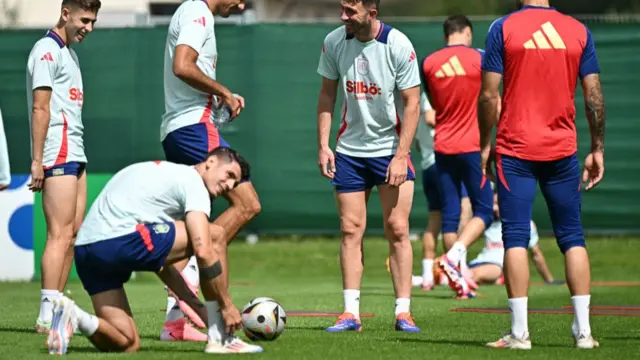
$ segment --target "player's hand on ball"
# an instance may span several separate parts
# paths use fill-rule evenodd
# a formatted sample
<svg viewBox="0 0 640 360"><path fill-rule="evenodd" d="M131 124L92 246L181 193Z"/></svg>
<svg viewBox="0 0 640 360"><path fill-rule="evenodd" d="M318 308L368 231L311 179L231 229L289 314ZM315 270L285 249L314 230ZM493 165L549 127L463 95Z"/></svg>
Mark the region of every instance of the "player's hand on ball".
<svg viewBox="0 0 640 360"><path fill-rule="evenodd" d="M387 170L386 178L386 182L390 185L395 186L400 186L406 181L408 168L408 155L401 156L397 155L392 158L392 159Z"/></svg>
<svg viewBox="0 0 640 360"><path fill-rule="evenodd" d="M320 169L321 174L325 177L332 179L334 178L336 170L335 165L335 158L333 152L328 148L320 148L318 156L318 165Z"/></svg>
<svg viewBox="0 0 640 360"><path fill-rule="evenodd" d="M2 191L8 188L10 186L8 185L0 185L0 191Z"/></svg>
<svg viewBox="0 0 640 360"><path fill-rule="evenodd" d="M604 157L603 152L599 151L594 151L589 154L585 159L582 180L583 183L587 183L586 190L589 190L594 187L602 180L604 173Z"/></svg>
<svg viewBox="0 0 640 360"><path fill-rule="evenodd" d="M38 161L33 161L31 167L31 183L27 185L30 190L34 192L38 192L42 190L44 182L44 169L42 163Z"/></svg>
<svg viewBox="0 0 640 360"><path fill-rule="evenodd" d="M221 308L221 314L225 324L225 333L233 333L238 330L242 329L243 325L242 318L238 309L235 306L232 305Z"/></svg>

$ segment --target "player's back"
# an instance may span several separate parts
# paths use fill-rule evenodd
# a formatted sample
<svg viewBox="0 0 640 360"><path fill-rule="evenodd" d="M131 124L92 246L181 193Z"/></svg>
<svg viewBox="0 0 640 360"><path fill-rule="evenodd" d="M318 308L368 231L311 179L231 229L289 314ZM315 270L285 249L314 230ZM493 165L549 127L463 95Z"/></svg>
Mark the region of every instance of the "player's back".
<svg viewBox="0 0 640 360"><path fill-rule="evenodd" d="M170 132L182 127L210 120L212 113L213 97L190 86L175 75L173 71L173 65L176 47L180 45L187 45L198 53L196 64L203 73L212 79L216 79L217 53L217 47L214 29L214 18L206 2L199 0L189 0L182 3L173 15L169 25L165 46L164 63L164 87L165 109L161 131L161 141Z"/></svg>
<svg viewBox="0 0 640 360"><path fill-rule="evenodd" d="M490 29L487 42L487 52L483 70L502 73L504 77L503 101L496 142L498 153L528 160L541 161L555 160L572 155L577 151L575 120L576 113L574 100L578 77L594 71L598 67L591 36L587 28L578 21L551 8L526 6L522 9L496 21ZM501 65L493 58L501 54ZM488 53L490 45L493 49L491 58Z"/></svg>
<svg viewBox="0 0 640 360"><path fill-rule="evenodd" d="M458 154L480 151L479 136L479 128L477 122L477 101L481 84L481 74L482 54L480 50L462 45L453 45L444 48L428 56L422 63L422 67L425 89L428 93L431 104L436 113L436 122L435 149L438 153L449 154Z"/></svg>
<svg viewBox="0 0 640 360"><path fill-rule="evenodd" d="M160 222L169 222L182 219L188 207L196 207L189 202L198 201L198 207L208 207L210 202L209 194L202 179L194 167L162 161L150 161L130 165L121 170L113 176L102 190L89 211L79 231L76 245L82 245L123 235L134 231L137 224L144 224Z"/></svg>
<svg viewBox="0 0 640 360"><path fill-rule="evenodd" d="M82 109L83 105L83 85L78 58L74 51L64 44L63 40L53 31L49 31L46 36L36 42L31 51L28 58L26 77L26 85L29 122L31 128L33 101L33 89L46 87L51 88L50 113L49 125L43 153L43 166L48 167L73 161L78 162L87 162L84 150L83 137Z"/></svg>

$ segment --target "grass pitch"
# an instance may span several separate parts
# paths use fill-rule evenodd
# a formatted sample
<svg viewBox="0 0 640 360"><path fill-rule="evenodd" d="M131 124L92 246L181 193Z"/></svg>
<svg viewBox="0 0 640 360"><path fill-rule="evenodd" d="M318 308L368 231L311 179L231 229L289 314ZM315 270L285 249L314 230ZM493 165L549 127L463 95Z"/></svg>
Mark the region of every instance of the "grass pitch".
<svg viewBox="0 0 640 360"><path fill-rule="evenodd" d="M528 321L534 348L527 353L485 348L484 343L498 339L509 327L510 315L503 314L451 312L453 307L506 308L506 294L503 286L483 286L479 291L486 297L458 302L448 288L440 287L426 293L414 288L411 307L413 316L423 332L416 334L394 332L394 298L390 278L384 267L388 246L383 239L368 237L365 241L365 273L362 286L361 313L374 313L375 317L363 318L364 332L331 334L324 331L336 319L319 317L289 317L285 333L275 341L262 343L266 353L239 357L269 359L379 359L383 358L450 359L513 358L552 359L578 359L635 358L640 346L640 317L603 315L592 317L592 329L602 348L583 351L574 349L570 331L572 315L531 314ZM257 245L246 245L239 238L230 248L232 295L236 304L240 308L253 297L268 296L277 299L287 311L342 312L342 300L338 239L312 239L295 241L262 239ZM126 288L142 339L142 350L136 354L119 355L98 353L80 334L73 337L67 357L71 359L96 359L120 357L152 360L168 359L203 358L215 356L203 353L204 343L167 343L158 340L163 321L166 295L160 282L151 274L146 274L126 284ZM36 334L33 329L39 306L39 283L0 284L1 319L0 324L0 359L27 359L48 357L44 336ZM616 239L592 239L588 241L594 282L631 282L640 280L640 239L620 238ZM597 286L592 289L592 305L640 306L640 286ZM529 308L561 309L571 303L567 288L562 286L533 285L529 295ZM542 239L540 243L556 280L564 278L562 257L552 239ZM86 310L91 311L90 299L77 281L68 285L72 297ZM414 242L414 273L420 273L422 251L419 242ZM470 252L469 261L482 246L481 240ZM542 281L531 265L533 284Z"/></svg>

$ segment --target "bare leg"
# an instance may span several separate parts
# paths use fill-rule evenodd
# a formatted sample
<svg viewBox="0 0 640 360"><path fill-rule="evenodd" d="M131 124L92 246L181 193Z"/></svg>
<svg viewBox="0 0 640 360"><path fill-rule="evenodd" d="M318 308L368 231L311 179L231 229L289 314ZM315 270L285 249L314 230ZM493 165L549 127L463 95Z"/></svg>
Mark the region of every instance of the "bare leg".
<svg viewBox="0 0 640 360"><path fill-rule="evenodd" d="M396 298L396 307L399 299L404 299L408 302L411 296L412 274L412 266L413 258L412 247L409 238L409 215L411 210L414 190L414 181L407 181L398 187L386 185L380 185L378 189L383 210L384 226L386 238L389 242L390 256L390 265ZM399 313L409 313L408 305Z"/></svg>

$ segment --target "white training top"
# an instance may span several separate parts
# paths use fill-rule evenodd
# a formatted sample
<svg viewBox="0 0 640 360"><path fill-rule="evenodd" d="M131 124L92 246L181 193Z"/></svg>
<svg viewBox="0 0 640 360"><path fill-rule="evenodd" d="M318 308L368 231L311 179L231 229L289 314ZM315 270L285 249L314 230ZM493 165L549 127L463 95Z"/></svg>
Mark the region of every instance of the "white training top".
<svg viewBox="0 0 640 360"><path fill-rule="evenodd" d="M503 266L504 246L502 239L502 225L500 220L497 220L492 223L490 227L486 229L484 233L485 239L485 246L475 259L469 263L469 265L485 263L495 264L501 267ZM529 249L535 248L539 241L539 237L535 223L531 220L531 229L529 245Z"/></svg>
<svg viewBox="0 0 640 360"><path fill-rule="evenodd" d="M6 139L3 122L2 114L0 110L0 186L10 185L11 180L10 165Z"/></svg>
<svg viewBox="0 0 640 360"><path fill-rule="evenodd" d="M210 212L210 196L201 177L193 166L189 166L162 161L151 161L130 165L121 170L111 178L92 205L78 233L75 246L85 245L110 239L135 232L137 224L145 224L183 220L186 214L191 211L199 211L204 213L208 216Z"/></svg>
<svg viewBox="0 0 640 360"><path fill-rule="evenodd" d="M164 84L165 112L163 116L161 128L161 142L171 132L183 127L201 122L211 121L213 113L212 109L214 101L217 101L213 96L195 89L174 75L173 70L173 63L176 46L187 45L198 53L197 66L202 72L212 79L216 80L216 67L218 55L214 27L214 17L206 2L202 0L189 0L182 3L172 17L170 22L165 46L164 65Z"/></svg>
<svg viewBox="0 0 640 360"><path fill-rule="evenodd" d="M54 31L49 31L45 37L36 42L29 55L27 68L26 85L30 129L32 124L33 90L37 88L48 88L52 89L50 104L50 116L49 125L43 152L43 164L45 168L69 162L87 162L84 150L83 137L82 109L83 105L83 83L78 59L74 51L64 44L61 38Z"/></svg>
<svg viewBox="0 0 640 360"><path fill-rule="evenodd" d="M341 126L339 131L336 151L350 156L361 157L379 157L393 155L397 148L404 108L400 91L421 85L417 58L412 43L403 33L381 22L380 30L376 38L366 43L361 42L351 35L346 34L345 26L339 27L327 35L324 42L317 71L323 77L333 80L340 80L343 91Z"/></svg>
<svg viewBox="0 0 640 360"><path fill-rule="evenodd" d="M425 120L426 112L432 109L432 108L424 91L421 95L421 114L416 134L416 138L422 159L421 164L422 169L425 170L435 164L435 157L433 141L435 130L428 125Z"/></svg>

